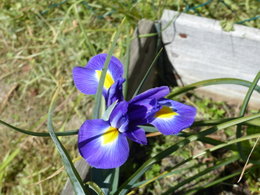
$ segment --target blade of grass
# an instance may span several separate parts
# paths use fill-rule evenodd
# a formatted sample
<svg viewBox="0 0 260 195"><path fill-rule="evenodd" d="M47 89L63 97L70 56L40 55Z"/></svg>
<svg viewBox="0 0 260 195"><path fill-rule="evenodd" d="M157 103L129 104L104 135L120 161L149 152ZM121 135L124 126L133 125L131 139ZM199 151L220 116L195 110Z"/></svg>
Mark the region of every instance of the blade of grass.
<svg viewBox="0 0 260 195"><path fill-rule="evenodd" d="M227 146L233 144L248 140L252 139L257 138L260 136L260 133L256 133L258 134L254 134L246 136L232 140L229 140L229 141L222 144L220 144L214 147L210 148L206 150L201 153L194 156L192 157L195 158L196 158L205 154L208 152L212 152L219 149Z"/></svg>
<svg viewBox="0 0 260 195"><path fill-rule="evenodd" d="M119 181L115 180L119 178L115 177L117 170L115 169L101 169L91 168L90 171L91 181L95 182L101 189L104 193L105 194L107 195L112 191L113 185L117 185L115 184Z"/></svg>
<svg viewBox="0 0 260 195"><path fill-rule="evenodd" d="M116 32L113 39L111 47L109 50L107 57L105 61L104 66L102 70L102 73L100 78L97 92L95 98L95 106L93 112L93 118L100 118L100 111L101 103L102 93L105 79L106 71L107 73L109 63L112 56L112 54L115 48L118 38L119 38L120 30L121 25L120 26ZM125 23L124 22L125 20L124 18L121 24Z"/></svg>
<svg viewBox="0 0 260 195"><path fill-rule="evenodd" d="M245 115L246 109L248 105L250 98L254 90L257 86L257 84L260 78L260 73L259 71L252 83L248 90L246 95L243 101L240 111L239 116L241 117ZM237 146L239 153L241 157L245 162L246 160L246 156L242 150L242 146L241 143L238 143ZM238 138L242 136L242 125L238 124L236 130L236 137Z"/></svg>
<svg viewBox="0 0 260 195"><path fill-rule="evenodd" d="M208 137L202 137L197 140L208 144L215 145L221 144L224 142ZM238 118L229 118L228 120L217 120L207 121L205 124L203 123L199 125L193 125L196 126L209 126L211 123L215 125L220 124L220 122L219 121L225 122ZM147 126L139 126L145 130L145 132L149 132L151 134L147 134L147 138L148 137L153 133L157 132L159 133L157 129L155 127ZM176 136L184 137L188 137L192 135L193 134L194 136L194 133L191 133L181 132ZM238 149L234 146L231 146L227 148L235 151ZM249 121L245 122L241 124L248 124L251 122ZM163 134L159 134L155 136L162 135ZM258 119L255 119L251 121L254 121ZM204 121L200 121L198 122L202 122ZM206 125L207 124L209 125Z"/></svg>
<svg viewBox="0 0 260 195"><path fill-rule="evenodd" d="M124 97L127 97L128 83L129 66L130 62L130 49L131 41L131 37L130 34L127 38L127 43L126 54L125 59L123 65L124 63L124 78L126 78L126 80L124 84L123 85L123 89Z"/></svg>
<svg viewBox="0 0 260 195"><path fill-rule="evenodd" d="M170 172L169 171L165 171L159 175L151 179L149 179L135 183L132 187L135 188L135 189L128 193L126 194L130 194L138 188L138 187L141 188L148 184L152 182L160 179L164 177L166 177L173 174L183 174L183 171L188 172L189 172L189 170L197 169L203 166L205 166L205 164L197 164L187 167L176 169Z"/></svg>
<svg viewBox="0 0 260 195"><path fill-rule="evenodd" d="M20 152L20 148L18 148L16 149L10 153L10 152L7 153L4 158L0 164L0 186L4 186L3 185L3 178L5 174L5 168L9 167L8 166L12 161ZM1 187L0 188L1 191Z"/></svg>
<svg viewBox="0 0 260 195"><path fill-rule="evenodd" d="M170 175L176 172L175 171L174 168L175 169L186 163L195 159L203 155L205 155L218 149L226 147L235 143L236 143L256 138L260 135L260 132L259 134L255 134L248 136L243 137L238 139L228 141L228 142L220 144L216 146L209 149L207 149L202 152L179 163L170 169L170 170L174 170L174 171L170 172L169 171L165 172L155 179L153 179L147 180L146 184L149 184L152 180L152 182ZM201 177L201 176L206 174L213 170L214 170L220 167L235 161L239 159L239 155L234 155L236 156L231 157L227 160L223 161L225 162L220 161L218 164L208 168L201 172L195 175L190 177L183 181L179 183L175 186L171 188L166 192L163 194L172 194L173 192L181 187L197 178ZM140 186L142 185L142 187L144 186L143 182L139 182ZM139 187L139 185L135 184L134 187Z"/></svg>
<svg viewBox="0 0 260 195"><path fill-rule="evenodd" d="M199 140L197 141L201 141L201 142L213 145L216 145L224 143L224 142L208 137L202 137L197 139ZM147 132L152 132L153 133L146 134L146 136L147 138L156 136L163 135L163 134L157 131L158 130L152 127L149 127L148 131L146 127L142 128ZM176 135L180 137L186 137L184 138L191 136L191 135L195 135L195 133L191 133L181 132L180 133ZM238 149L235 147L228 147L228 149L236 151ZM151 130L154 129L154 131ZM141 125L140 127L142 127Z"/></svg>
<svg viewBox="0 0 260 195"><path fill-rule="evenodd" d="M208 188L221 183L224 181L239 175L241 171L242 170L240 170L236 172L228 175L224 177L222 177L205 185L191 189L190 189L186 191L182 193L184 194L193 194L198 191L204 189ZM255 169L260 166L254 166L256 167L252 167L252 169Z"/></svg>
<svg viewBox="0 0 260 195"><path fill-rule="evenodd" d="M0 165L0 173L12 160L13 158L14 160L15 156L17 156L19 154L20 150L20 148L18 148L10 154L9 152L7 153Z"/></svg>
<svg viewBox="0 0 260 195"><path fill-rule="evenodd" d="M229 121L208 129L201 132L196 135L192 135L177 143L172 146L161 152L155 156L149 159L133 174L122 184L116 193L122 195L126 193L128 189L130 189L133 184L151 167L154 163L162 159L171 154L180 148L181 148L186 145L193 141L198 140L198 139L215 132L218 130L227 128L241 123L247 121L260 117L260 113L249 116L243 117Z"/></svg>
<svg viewBox="0 0 260 195"><path fill-rule="evenodd" d="M208 153L208 152L212 152L219 149L235 143L240 143L240 142L255 138L259 137L260 133L256 134L255 134L248 136L247 136L240 138L229 141L226 143L221 144L206 150L201 153L196 155L192 157L192 159L197 158ZM164 193L163 193L164 195L169 194L174 192L181 187L195 179L199 177L203 174L203 175L209 172L210 169L206 169L206 170L199 173L198 174L191 177L187 179L180 183L179 183L175 186L169 189ZM212 167L213 168L216 166Z"/></svg>
<svg viewBox="0 0 260 195"><path fill-rule="evenodd" d="M163 50L163 46L158 52L151 64L149 68L144 76L144 77L138 86L133 95L132 98L136 96L138 93L139 95L140 90L144 83L151 71L158 58Z"/></svg>
<svg viewBox="0 0 260 195"><path fill-rule="evenodd" d="M198 139L198 141L202 141L200 142L210 144L214 146L221 144L225 143L224 142L208 137L202 137ZM182 137L187 137L191 135L191 134L183 132L178 135ZM226 148L234 151L236 151L236 147L234 146L230 146Z"/></svg>
<svg viewBox="0 0 260 195"><path fill-rule="evenodd" d="M85 30L85 28L84 28L79 15L78 11L77 4L74 4L74 8L75 14L77 18L82 34L83 33L87 48L89 49L91 57L92 56L96 54L96 51L94 47L91 43Z"/></svg>
<svg viewBox="0 0 260 195"><path fill-rule="evenodd" d="M189 85L187 85L184 87L173 89L172 92L166 97L170 99L176 96L191 90L193 90L199 87L214 85L221 84L232 84L239 85L247 87L249 87L251 86L251 82L245 80L233 78L221 78L217 79L212 79L200 81ZM259 94L260 92L260 86L256 86L255 89Z"/></svg>
<svg viewBox="0 0 260 195"><path fill-rule="evenodd" d="M48 113L48 115L47 126L51 137L61 157L63 164L68 175L72 184L75 194L80 195L86 194L86 191L83 183L68 154L66 150L55 134L54 129L52 122L52 115L55 101L57 96L58 96L58 90L57 89L52 99Z"/></svg>
<svg viewBox="0 0 260 195"><path fill-rule="evenodd" d="M104 112L102 118L103 120L108 121L111 113L115 107L117 105L118 101L116 101L108 107Z"/></svg>
<svg viewBox="0 0 260 195"><path fill-rule="evenodd" d="M0 124L2 124L18 132L33 136L48 137L50 136L50 134L46 132L47 133L43 132L35 132L22 129L9 124L1 120L0 119ZM78 130L71 130L73 131L59 132L55 132L56 136L67 136L74 135L78 134Z"/></svg>
<svg viewBox="0 0 260 195"><path fill-rule="evenodd" d="M192 126L192 127L199 126L210 126L217 125L221 123L226 122L230 120L236 119L239 117L235 117L231 118L217 119L209 120L195 121ZM241 123L244 125L248 125L255 126L259 127L260 125L260 119L254 119L254 120L243 122L245 123Z"/></svg>
<svg viewBox="0 0 260 195"><path fill-rule="evenodd" d="M245 164L243 168L239 178L237 182L238 184L240 182L244 174L246 168L248 164L250 158L258 142L260 137L258 137L253 147L248 156Z"/></svg>
<svg viewBox="0 0 260 195"><path fill-rule="evenodd" d="M201 177L206 174L207 174L212 171L220 167L225 166L239 159L239 155L235 155L229 158L222 161L217 162L214 166L209 167L204 170L199 172L199 173L192 176L186 179L181 182L180 182L175 186L171 188L171 192L176 191L174 190L178 189L188 183L195 180L196 179ZM164 173L164 174L159 177L155 179L151 179L146 182L146 183L139 187L141 188L148 184L152 181L153 182L159 179L161 179L165 177L172 176L170 175L175 174L175 170L170 172L168 171ZM182 174L184 173L180 173L178 174Z"/></svg>
<svg viewBox="0 0 260 195"><path fill-rule="evenodd" d="M90 181L85 183L92 189L92 190L96 192L97 195L105 195L101 188L95 183Z"/></svg>
<svg viewBox="0 0 260 195"><path fill-rule="evenodd" d="M119 179L120 168L119 167L115 169L115 171L112 184L112 189L110 193L110 194L114 194L116 191L118 187Z"/></svg>

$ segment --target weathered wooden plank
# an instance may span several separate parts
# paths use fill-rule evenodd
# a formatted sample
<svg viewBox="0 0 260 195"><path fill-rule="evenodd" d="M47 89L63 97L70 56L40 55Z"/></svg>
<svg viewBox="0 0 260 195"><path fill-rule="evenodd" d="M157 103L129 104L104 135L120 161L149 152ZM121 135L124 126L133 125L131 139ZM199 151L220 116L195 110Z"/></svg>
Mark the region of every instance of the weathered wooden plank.
<svg viewBox="0 0 260 195"><path fill-rule="evenodd" d="M133 94L138 85L144 76L148 68L152 62L156 54L156 45L157 37L153 36L154 37L142 38L138 38L139 35L141 35L155 32L155 30L153 22L148 20L141 20L138 24L135 33L135 39L131 42L130 53L129 76L128 97L130 98ZM89 166L83 158L74 164L76 168L80 174L81 178L85 179L87 177ZM146 81L143 86L141 92L153 86L155 76L155 72L153 71L148 77ZM72 186L68 179L60 195L73 195L74 193Z"/></svg>
<svg viewBox="0 0 260 195"><path fill-rule="evenodd" d="M260 69L260 30L240 25L234 25L234 31L228 32L224 32L221 27L219 21L186 14L182 14L173 22L170 21L179 13L169 10L165 10L161 19L162 25L163 28L169 25L162 33L163 42L165 45L168 56L175 69L181 77L184 84L188 84L202 80L214 78L233 77L252 81L257 73ZM248 88L231 85L219 85L202 88L199 92L205 92L212 97L236 103L241 102ZM252 98L251 105L256 108L260 108L260 95L255 93L254 93Z"/></svg>

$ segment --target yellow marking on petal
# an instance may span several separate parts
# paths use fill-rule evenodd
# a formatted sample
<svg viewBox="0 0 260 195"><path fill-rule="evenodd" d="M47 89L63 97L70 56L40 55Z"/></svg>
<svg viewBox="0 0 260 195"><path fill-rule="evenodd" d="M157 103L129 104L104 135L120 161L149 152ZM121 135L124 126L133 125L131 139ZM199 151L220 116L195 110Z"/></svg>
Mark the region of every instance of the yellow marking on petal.
<svg viewBox="0 0 260 195"><path fill-rule="evenodd" d="M110 126L104 133L103 136L103 144L107 144L114 141L114 140L118 138L119 134L119 133L118 129Z"/></svg>
<svg viewBox="0 0 260 195"><path fill-rule="evenodd" d="M108 89L114 84L114 80L110 73L107 71L105 78L104 85L105 88ZM101 78L102 71L98 70L96 70L96 72L98 80L100 80L100 76Z"/></svg>
<svg viewBox="0 0 260 195"><path fill-rule="evenodd" d="M177 115L179 114L175 112L170 108L166 106L163 106L157 113L156 111L155 117L158 118L171 118L176 115Z"/></svg>

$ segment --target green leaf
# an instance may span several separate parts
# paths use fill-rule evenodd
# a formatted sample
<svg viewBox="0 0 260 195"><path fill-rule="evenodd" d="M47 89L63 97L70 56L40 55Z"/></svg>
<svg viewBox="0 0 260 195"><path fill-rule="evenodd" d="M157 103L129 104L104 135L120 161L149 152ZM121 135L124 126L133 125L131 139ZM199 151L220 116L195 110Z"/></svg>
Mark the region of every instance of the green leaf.
<svg viewBox="0 0 260 195"><path fill-rule="evenodd" d="M115 101L113 104L111 104L103 114L102 119L106 121L109 119L111 113L117 104L119 102Z"/></svg>
<svg viewBox="0 0 260 195"><path fill-rule="evenodd" d="M155 127L149 126L141 126L143 125L139 126L145 130L145 132L158 132L158 131Z"/></svg>
<svg viewBox="0 0 260 195"><path fill-rule="evenodd" d="M227 159L220 161L216 163L214 163L214 166L209 167L204 170L199 172L199 173L192 176L184 180L173 187L172 187L169 189L164 193L162 194L171 194L176 191L176 190L193 181L197 179L202 177L210 172L219 168L223 166L225 166L239 159L239 155L235 155L231 157L230 157Z"/></svg>
<svg viewBox="0 0 260 195"><path fill-rule="evenodd" d="M86 47L87 47L90 53L90 55L94 55L96 54L96 50L95 48L89 39L88 35L87 34L85 29L86 29L82 23L82 21L79 15L79 10L78 12L77 4L74 4L74 8L75 14L77 18L77 21L79 24L80 29L84 36L83 40L85 40Z"/></svg>
<svg viewBox="0 0 260 195"><path fill-rule="evenodd" d="M216 145L223 144L224 142L208 137L201 137L197 140L203 142L203 143L207 143L215 146ZM192 135L192 134L183 132L182 132L179 134L177 135L183 137L187 137L191 135ZM236 147L234 146L230 146L226 149L228 149L236 151ZM194 132L193 134L194 135Z"/></svg>
<svg viewBox="0 0 260 195"><path fill-rule="evenodd" d="M257 84L260 78L260 73L259 71L255 78L248 90L241 107L239 115L241 117L245 115L246 109L248 105L250 98L254 90L257 86ZM238 143L237 145L239 153L241 157L244 161L246 160L246 156L243 151L242 148L242 147L241 143ZM242 136L242 126L240 125L238 125L236 129L236 137L238 138Z"/></svg>
<svg viewBox="0 0 260 195"><path fill-rule="evenodd" d="M18 132L33 136L45 137L49 137L50 135L50 134L46 132L47 133L43 132L35 132L26 130L16 127L1 120L0 119L0 124L2 124ZM74 135L78 134L78 130L71 130L73 131L57 132L55 133L57 137L58 136L67 136Z"/></svg>
<svg viewBox="0 0 260 195"><path fill-rule="evenodd" d="M250 86L245 97L243 101L243 103L241 107L240 114L239 116L244 116L245 112L252 94L254 90L258 87L257 84L260 78L260 72L258 72L258 73Z"/></svg>
<svg viewBox="0 0 260 195"><path fill-rule="evenodd" d="M140 177L155 163L166 157L174 152L180 148L181 148L191 142L199 139L217 131L218 130L227 128L241 123L247 121L260 117L260 113L249 116L243 117L236 119L220 124L216 126L203 131L195 135L192 135L177 143L172 146L161 152L155 156L149 159L133 174L122 184L116 193L121 195L125 194ZM221 144L217 146L222 146Z"/></svg>
<svg viewBox="0 0 260 195"><path fill-rule="evenodd" d="M55 100L58 95L58 90L56 90L56 91L51 102L48 114L48 118L47 125L49 132L50 135L61 157L63 164L71 182L74 190L75 194L80 195L86 194L86 192L82 181L69 156L69 155L66 150L62 144L59 140L54 131L54 128L52 122L52 117L54 104Z"/></svg>
<svg viewBox="0 0 260 195"><path fill-rule="evenodd" d="M201 126L210 126L217 125L221 123L229 121L235 119L240 118L238 117L235 117L231 118L217 119L207 120L195 121L192 125L192 127ZM248 125L260 127L260 119L256 119L248 121L247 121L241 124L245 125Z"/></svg>
<svg viewBox="0 0 260 195"><path fill-rule="evenodd" d="M115 167L114 174L112 185L112 189L110 193L110 194L114 194L116 191L118 187L119 179L120 167L116 168Z"/></svg>
<svg viewBox="0 0 260 195"><path fill-rule="evenodd" d="M179 174L183 174L178 169L176 173L176 168L180 167L180 166L201 156L204 155L209 154L207 153L212 152L221 148L228 148L226 147L235 143L242 142L243 142L250 139L257 138L260 134L258 133L259 134L255 134L248 136L246 136L242 138L231 140L225 143L223 142L212 148L204 150L204 151L177 164L173 167L169 169L165 172L159 176L155 178L139 182L134 184L132 187L138 187L142 185L150 183L152 180L152 182L170 175L178 173ZM220 161L213 166L208 168L201 172L195 175L190 177L173 187L168 190L165 194L172 194L169 192L173 192L188 183L202 176L215 169L233 162L239 159L239 155L234 155L227 160L225 159L224 161ZM174 170L170 172L169 173L170 170ZM185 168L182 169L186 170Z"/></svg>
<svg viewBox="0 0 260 195"><path fill-rule="evenodd" d="M221 144L218 145L211 148L205 150L199 154L193 156L192 159L194 159L206 154L209 152L212 152L225 147L233 144L238 143L252 139L257 138L260 136L260 133L256 134L246 136L232 140L229 141L225 143ZM168 190L165 194L169 194L169 193L174 191L180 187L179 183L178 185ZM189 180L181 184L185 185L186 183L187 182L192 180ZM179 164L183 165L181 164L183 164L183 162ZM186 159L184 162L187 162ZM176 166L178 166L177 164Z"/></svg>
<svg viewBox="0 0 260 195"><path fill-rule="evenodd" d="M102 73L100 78L97 92L95 98L95 106L93 112L93 118L100 118L100 111L101 103L102 93L105 79L106 71L107 73L109 63L112 56L112 54L116 45L116 43L119 37L120 31L120 29L119 28L115 34L111 47L109 50L107 57L105 61L104 66L102 70ZM123 19L123 21L122 24L124 21Z"/></svg>
<svg viewBox="0 0 260 195"><path fill-rule="evenodd" d="M230 145L240 142L259 137L260 133L256 134L237 139L231 140L225 143L223 143L209 149L204 150L204 151L177 164L169 170L174 170L170 172L168 171L155 178L133 184L134 188L138 187L142 185L150 183L151 181L155 181L170 175L178 173L179 174L183 174L178 170L175 169L183 165L188 162L193 160L203 155L205 155L209 152L212 152L221 148L225 148ZM217 162L214 166L210 167L199 173L186 179L180 183L175 186L171 188L165 193L163 194L172 194L174 191L188 183L210 172L211 171L216 169L222 166L224 166L235 161L239 159L239 155L235 155L226 160ZM185 168L182 169L185 170Z"/></svg>
<svg viewBox="0 0 260 195"><path fill-rule="evenodd" d="M96 192L96 194L101 195L105 195L101 188L95 183L90 181L86 182L86 183L92 190Z"/></svg>
<svg viewBox="0 0 260 195"><path fill-rule="evenodd" d="M129 36L131 35L127 36L127 45L125 57L123 62L124 66L124 78L126 78L126 80L123 85L123 93L125 98L127 97L128 85L128 78L129 70L130 60L131 40L131 36ZM128 30L130 29L128 24Z"/></svg>
<svg viewBox="0 0 260 195"><path fill-rule="evenodd" d="M132 98L136 96L138 93L139 95L140 90L142 87L145 81L150 73L152 69L152 68L156 62L158 58L163 50L163 46L158 52L154 59L149 67L148 71L147 69L145 76L144 74L144 77L138 86L133 95Z"/></svg>
<svg viewBox="0 0 260 195"><path fill-rule="evenodd" d="M201 81L188 85L184 87L178 88L173 89L172 92L166 97L170 99L176 96L191 90L193 90L200 87L213 85L224 84L232 84L239 85L247 87L249 87L251 86L251 82L245 80L233 78L221 78L217 79L212 79ZM255 89L259 94L260 92L260 86L256 86Z"/></svg>
<svg viewBox="0 0 260 195"><path fill-rule="evenodd" d="M97 169L92 167L90 170L91 180L97 184L99 184L98 185L106 195L113 191L113 186L117 185L118 180L118 175L117 175L119 170L113 169Z"/></svg>
<svg viewBox="0 0 260 195"><path fill-rule="evenodd" d="M2 184L3 180L2 178L4 177L5 170L12 161L20 152L20 148L18 146L18 148L11 152L8 152L2 160L2 162L0 164L0 186L3 186ZM1 191L1 187L0 188Z"/></svg>
<svg viewBox="0 0 260 195"><path fill-rule="evenodd" d="M234 177L240 174L241 172L241 170L240 170L236 172L220 178L209 183L205 185L191 189L190 189L183 193L186 194L193 194L198 191L204 189L208 188L215 185L222 183L224 181Z"/></svg>
<svg viewBox="0 0 260 195"><path fill-rule="evenodd" d="M251 156L250 158L250 162L254 164L260 164L260 147L255 147L254 151L253 151ZM255 142L252 141L248 142L250 141L241 143L242 147L242 152L246 154L247 157L247 159L249 154L252 149L252 148L255 143ZM246 131L246 135L252 135L260 132L260 127L250 126L249 126Z"/></svg>

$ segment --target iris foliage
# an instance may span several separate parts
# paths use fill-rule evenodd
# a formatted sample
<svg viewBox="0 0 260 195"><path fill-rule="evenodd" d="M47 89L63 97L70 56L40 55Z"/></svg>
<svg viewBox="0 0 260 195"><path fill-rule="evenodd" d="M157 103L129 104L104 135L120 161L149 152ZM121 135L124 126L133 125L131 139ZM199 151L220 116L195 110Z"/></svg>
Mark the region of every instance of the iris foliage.
<svg viewBox="0 0 260 195"><path fill-rule="evenodd" d="M106 108L104 113L102 113L101 107L96 107L97 116L104 116L99 119L86 120L78 131L59 133L55 133L52 123L52 114L55 101L58 95L58 89L55 93L50 108L48 116L48 124L49 134L53 140L61 156L68 175L74 188L75 194L84 194L89 193L90 188L98 194L103 194L103 190L107 193L114 194L125 194L133 189L132 193L140 187L173 174L177 171L181 172L180 167L191 161L216 150L224 148L234 151L238 151L225 160L217 162L203 171L183 181L177 185L169 188L165 194L174 192L194 179L202 176L222 166L224 166L233 162L244 156L245 150L241 150L240 142L250 140L260 136L258 132L249 135L241 136L241 132L237 134L237 138L226 142L222 142L206 136L223 129L236 125L238 125L237 132L241 131L240 125L249 125L259 127L259 123L260 113L247 116L243 116L253 90L259 91L259 87L257 83L260 77L260 72L252 83L232 78L209 80L197 83L177 89L167 96L171 98L195 88L206 85L212 85L222 83L230 84L230 83L248 86L249 90L244 100L240 116L236 118L208 121L197 121L192 126L213 126L196 134L184 133L186 132L178 133L183 129L189 127L193 122L196 112L195 108L164 98L169 92L168 87L160 87L151 89L136 96L128 102L124 100L122 92L122 85L125 80L121 76L123 75L120 61L110 54L100 54L92 58L86 67L78 67L74 68L73 75L75 84L78 89L87 94L96 93L100 86L106 103ZM110 174L114 174L114 178L111 182L114 187L108 191L105 189L101 189L98 185L92 182L83 183L68 154L57 136L79 134L79 150L81 154L92 166L103 169L119 167L127 160L129 148L126 137L140 144L147 144L147 140L145 132L154 132L158 130L167 135L180 133L177 135L184 138L146 161L128 178L124 181L119 181L119 174L118 169L114 169ZM214 145L213 147L205 150L198 154L184 160L176 164L168 170L154 178L141 181L142 175L156 163L160 161L186 145L195 141L200 141ZM233 174L210 182L203 186L196 186L187 190L187 193L193 193L197 191L217 184L240 174L242 169ZM0 121L3 124L17 131L27 134L37 136L48 136L48 134L32 132L15 127L3 121ZM259 161L251 161L251 170L256 169L259 165ZM101 93L95 99L101 102L102 98ZM92 69L88 66L92 63L97 66ZM156 127L143 126L150 123ZM180 121L175 121L176 117L180 117ZM85 85L91 81L91 85ZM105 66L106 72L102 71ZM99 81L103 79L103 84ZM237 148L232 144L237 144ZM119 182L120 186L116 187Z"/></svg>
<svg viewBox="0 0 260 195"><path fill-rule="evenodd" d="M111 182L112 190L108 193L115 194L125 194L130 191L133 194L138 190L152 183L176 174L182 175L185 171L180 167L202 156L222 148L232 151L231 156L224 160L219 160L214 164L209 166L202 171L194 175L188 177L176 185L168 189L167 194L181 190L186 193L194 193L200 190L216 185L240 174L243 170L239 170L229 175L214 179L202 184L198 183L185 191L184 185L191 183L195 179L199 180L216 169L230 164L239 160L245 163L251 148L240 144L240 141L244 143L248 140L252 140L259 137L259 132L253 130L250 134L242 136L242 125L249 126L254 129L259 129L259 112L248 116L244 116L247 105L253 90L260 92L260 87L256 85L259 79L259 73L253 82L246 81L234 78L230 78L216 79L198 82L184 87L173 89L167 98L172 99L178 95L202 86L220 84L232 84L245 86L249 88L248 92L243 103L240 114L237 118L225 118L220 120L200 121L196 121L192 127L201 126L210 126L210 128L196 134L184 132L178 134L177 136L183 138L182 140L172 144L167 148L157 154L146 161L133 173L127 179L119 180L120 174L119 168L112 171L114 178ZM62 158L64 166L73 185L74 189L77 194L81 194L88 193L89 188L93 189L98 194L103 194L102 190L98 186L101 184L90 182L84 183L77 172L65 148L56 136L64 136L77 135L79 130L60 132L55 132L55 128L52 124L52 116L55 100L58 96L58 89L54 96L48 115L48 128L49 132L32 132L12 125L0 120L0 123L19 132L34 136L51 136ZM168 169L152 178L146 179L143 176L147 170L151 170L156 163L160 163L161 160L182 149L183 147L196 141L200 141L204 143L208 143L215 146L209 149L205 149L200 153L175 164ZM99 87L97 87L96 104L96 108L93 113L93 119L107 121L102 119L101 99L103 94L106 100L106 107L113 110L117 109L111 100L120 100L123 108L128 103L123 101L123 97L104 95L103 86L110 86L109 82L106 83L106 71L109 71L109 62L112 57L113 49L115 48L116 38L113 45L105 59L104 66L108 68L96 73L100 80ZM212 134L217 131L228 128L233 126L237 126L237 138L223 142L206 136ZM248 172L259 169L259 161L250 159ZM139 126L147 133L154 132L158 130L150 126ZM95 54L95 48L88 42L86 50L93 55ZM147 143L142 139L145 139L143 130L141 139L136 139L130 136L133 140L142 144ZM116 86L120 86L124 81L120 80ZM111 140L113 136L108 136L107 140ZM0 170L7 166L2 164ZM133 17L137 14L132 14L127 17ZM20 151L16 150L14 156ZM156 122L148 121L152 124ZM111 130L115 135L115 131ZM123 154L126 153L124 149ZM118 87L114 90L118 90ZM111 117L111 123L113 120Z"/></svg>

